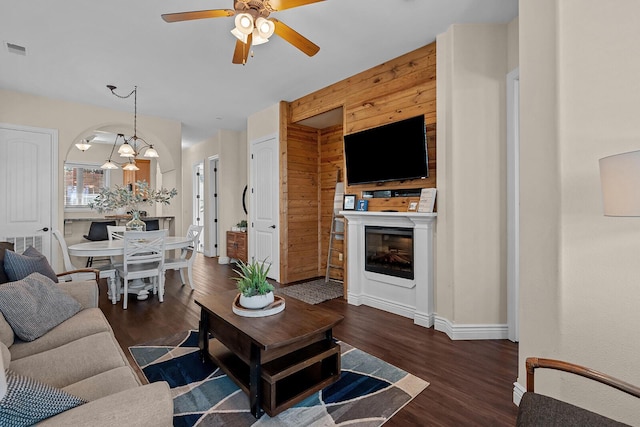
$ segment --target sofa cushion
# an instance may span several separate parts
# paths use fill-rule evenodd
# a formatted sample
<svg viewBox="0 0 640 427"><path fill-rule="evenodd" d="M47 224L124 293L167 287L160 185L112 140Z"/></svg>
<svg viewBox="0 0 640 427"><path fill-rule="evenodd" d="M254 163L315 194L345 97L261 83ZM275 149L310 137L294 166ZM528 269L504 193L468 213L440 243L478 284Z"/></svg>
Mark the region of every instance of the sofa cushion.
<svg viewBox="0 0 640 427"><path fill-rule="evenodd" d="M0 311L0 342L1 342L8 347L10 347L14 344L15 336L13 330Z"/></svg>
<svg viewBox="0 0 640 427"><path fill-rule="evenodd" d="M103 332L78 339L50 350L16 360L12 358L10 367L15 372L59 388L63 388L106 371L128 365L126 357L111 332Z"/></svg>
<svg viewBox="0 0 640 427"><path fill-rule="evenodd" d="M85 401L63 391L21 375L16 374L10 370L6 370L7 378L7 392L5 396L0 402L0 425L7 426L29 426L67 410L86 403Z"/></svg>
<svg viewBox="0 0 640 427"><path fill-rule="evenodd" d="M55 348L81 338L98 333L113 331L99 308L91 308L82 310L75 315L58 325L36 340L29 342L25 342L17 339L11 347L12 359L15 360Z"/></svg>
<svg viewBox="0 0 640 427"><path fill-rule="evenodd" d="M2 362L5 369L8 368L11 360L11 354L7 346L0 342L0 353L2 358Z"/></svg>
<svg viewBox="0 0 640 427"><path fill-rule="evenodd" d="M5 251L8 250L13 251L14 246L13 243L7 242L0 242L0 284L8 282L9 280L4 270L4 263Z"/></svg>
<svg viewBox="0 0 640 427"><path fill-rule="evenodd" d="M130 366L124 366L109 370L69 385L63 388L64 391L88 401L92 401L125 390L138 387L142 384Z"/></svg>
<svg viewBox="0 0 640 427"><path fill-rule="evenodd" d="M0 310L16 335L24 341L33 341L64 321L68 319L80 311L82 307L77 301L62 290L50 279L39 273L33 273L24 279L0 285Z"/></svg>
<svg viewBox="0 0 640 427"><path fill-rule="evenodd" d="M99 291L98 286L95 280L89 280L85 281L79 281L61 282L57 285L81 304L83 308L93 308L98 307L99 297Z"/></svg>
<svg viewBox="0 0 640 427"><path fill-rule="evenodd" d="M11 251L5 251L4 270L10 281L22 280L31 274L37 272L48 277L55 282L59 281L56 274L50 265L46 257L31 246L21 255Z"/></svg>
<svg viewBox="0 0 640 427"><path fill-rule="evenodd" d="M172 427L174 405L167 382L162 381L123 391L66 411L39 424L39 427L50 426L80 426L103 427L124 426L147 427Z"/></svg>

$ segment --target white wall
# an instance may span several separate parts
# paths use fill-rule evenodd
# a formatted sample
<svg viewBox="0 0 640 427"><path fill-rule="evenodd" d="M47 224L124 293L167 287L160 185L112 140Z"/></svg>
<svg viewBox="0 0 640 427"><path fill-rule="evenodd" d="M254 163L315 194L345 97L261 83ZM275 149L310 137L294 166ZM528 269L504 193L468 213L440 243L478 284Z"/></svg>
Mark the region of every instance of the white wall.
<svg viewBox="0 0 640 427"><path fill-rule="evenodd" d="M464 325L473 332L464 338L506 338L506 161L506 95L505 76L508 71L507 24L463 24L452 26L437 39L437 115L438 209L436 251L436 329L446 331L455 338L455 328Z"/></svg>
<svg viewBox="0 0 640 427"><path fill-rule="evenodd" d="M525 384L524 359L529 356L551 357L578 363L615 376L633 384L640 385L638 325L640 321L640 262L640 218L603 217L599 178L598 158L640 148L640 123L638 119L640 92L640 57L637 53L640 30L636 20L640 13L640 2L633 0L606 2L595 0L520 0L521 150L521 312L519 384ZM637 400L617 391L553 373L536 377L536 390L634 425L640 424Z"/></svg>
<svg viewBox="0 0 640 427"><path fill-rule="evenodd" d="M279 103L255 113L249 116L247 124L247 140L249 144L254 141L263 137L279 133L280 113L280 105Z"/></svg>
<svg viewBox="0 0 640 427"><path fill-rule="evenodd" d="M218 156L218 232L218 253L221 259L226 258L226 232L243 219L247 219L242 207L242 193L247 181L247 153L246 133L226 130L221 130L215 136L184 150L182 162L183 185L182 192L184 194L182 211L183 229L187 229L193 218L193 165L203 161L205 168L205 214L204 223L206 228L210 223L213 213L207 200L211 198L210 177L212 172L209 167L208 157ZM204 237L205 249L209 244L209 233L205 231Z"/></svg>

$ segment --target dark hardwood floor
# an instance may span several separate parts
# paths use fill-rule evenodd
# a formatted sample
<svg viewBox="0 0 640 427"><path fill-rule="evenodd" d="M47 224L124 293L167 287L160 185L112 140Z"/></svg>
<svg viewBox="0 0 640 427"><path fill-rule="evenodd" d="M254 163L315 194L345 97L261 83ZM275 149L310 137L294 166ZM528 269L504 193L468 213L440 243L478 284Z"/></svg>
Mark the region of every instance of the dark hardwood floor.
<svg viewBox="0 0 640 427"><path fill-rule="evenodd" d="M345 300L335 299L321 304L345 316L343 321L334 330L334 336L429 382L428 388L396 414L385 426L511 426L515 424L517 409L512 402L513 383L517 377L518 345L507 340L451 341L446 334L415 325L412 320L369 307L348 305ZM106 296L106 280L100 282L100 306L113 328L117 339L134 366L128 347L189 329L198 329L199 309L193 300L200 295L210 294L235 288L235 282L229 278L234 275L231 266L218 264L217 259L199 255L194 264L194 280L197 289L192 292L189 286L181 286L178 272L168 271L164 303L159 303L156 296L143 302L130 297L128 309L123 311L121 302L113 306Z"/></svg>

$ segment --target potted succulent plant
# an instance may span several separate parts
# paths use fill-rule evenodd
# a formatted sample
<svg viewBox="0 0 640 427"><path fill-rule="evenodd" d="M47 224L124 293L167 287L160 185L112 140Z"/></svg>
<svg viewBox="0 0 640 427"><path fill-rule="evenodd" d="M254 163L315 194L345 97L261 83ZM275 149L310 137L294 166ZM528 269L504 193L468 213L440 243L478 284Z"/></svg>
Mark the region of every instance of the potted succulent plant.
<svg viewBox="0 0 640 427"><path fill-rule="evenodd" d="M249 263L238 261L239 270L234 269L238 276L233 278L237 283L237 288L240 293L239 303L242 307L252 309L261 309L274 302L273 286L267 280L267 275L271 265L266 265L266 260L261 262L253 261Z"/></svg>

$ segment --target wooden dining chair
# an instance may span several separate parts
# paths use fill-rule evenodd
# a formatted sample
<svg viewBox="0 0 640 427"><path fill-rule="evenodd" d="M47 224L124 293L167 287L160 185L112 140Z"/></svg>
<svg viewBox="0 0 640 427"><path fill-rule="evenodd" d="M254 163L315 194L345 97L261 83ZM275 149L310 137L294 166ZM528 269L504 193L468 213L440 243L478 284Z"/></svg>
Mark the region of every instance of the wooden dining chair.
<svg viewBox="0 0 640 427"><path fill-rule="evenodd" d="M159 301L163 303L164 291L164 276L163 271L164 261L165 241L167 230L159 230L157 231L128 231L124 233L124 251L123 264L117 268L118 273L123 281L123 309L127 309L127 305L129 288L129 282L136 279L141 279L148 278L152 281L154 294L158 293Z"/></svg>
<svg viewBox="0 0 640 427"><path fill-rule="evenodd" d="M119 293L117 288L116 271L115 267L111 264L107 264L96 267L91 267L95 270L99 270L99 278L106 278L108 282L109 292L109 296L113 304L116 304L119 299ZM52 232L60 246L63 257L64 267L66 271L74 271L79 269L71 261L66 242L62 234L59 230L55 230ZM95 273L86 273L74 273L70 275L73 281L91 280L95 280Z"/></svg>
<svg viewBox="0 0 640 427"><path fill-rule="evenodd" d="M164 263L164 273L168 270L179 270L180 272L181 282L184 287L185 281L184 270L186 269L190 288L195 290L193 282L192 267L196 256L198 244L200 239L203 228L203 226L195 225L190 225L187 234L187 238L191 239L191 244L187 247L182 249L180 258L165 258Z"/></svg>

